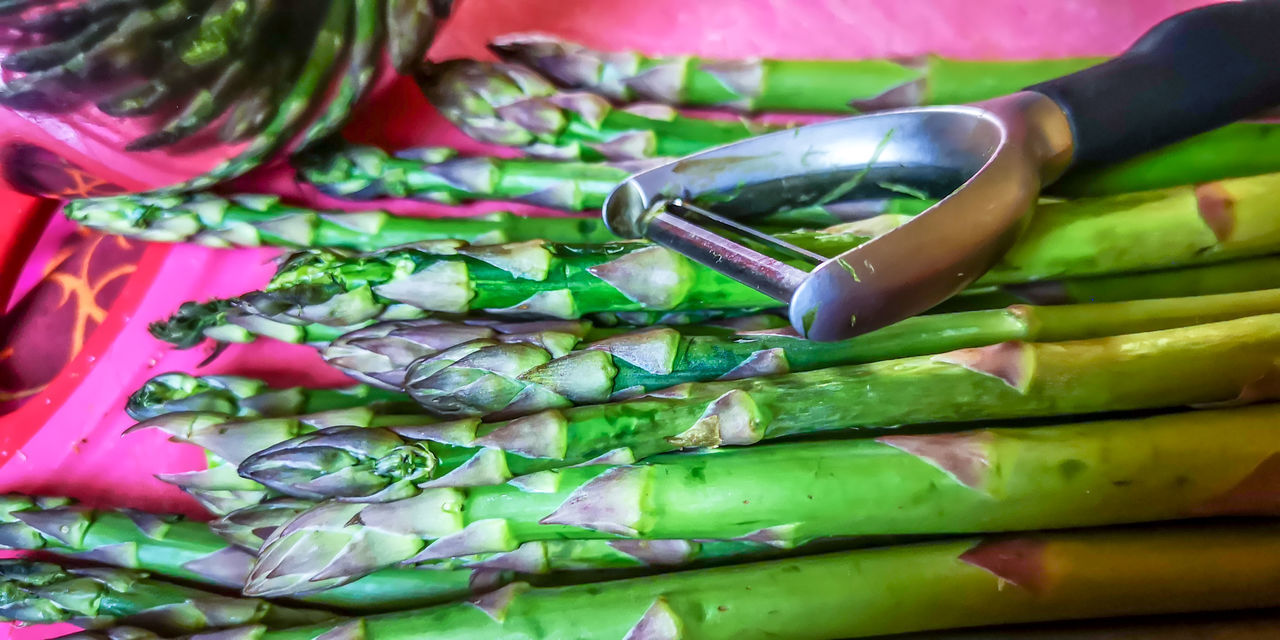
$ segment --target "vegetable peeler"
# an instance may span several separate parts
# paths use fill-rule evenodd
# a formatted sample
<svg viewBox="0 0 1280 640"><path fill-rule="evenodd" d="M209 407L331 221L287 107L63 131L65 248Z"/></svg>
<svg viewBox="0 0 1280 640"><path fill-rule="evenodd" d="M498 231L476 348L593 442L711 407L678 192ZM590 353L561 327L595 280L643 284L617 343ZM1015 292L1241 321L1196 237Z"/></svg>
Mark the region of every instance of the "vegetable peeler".
<svg viewBox="0 0 1280 640"><path fill-rule="evenodd" d="M902 109L836 120L764 135L688 156L632 176L612 191L603 208L606 224L620 237L647 238L790 305L789 316L796 331L810 339L826 341L850 338L925 311L968 286L999 260L1024 227L1041 190L1070 170L1112 163L1262 111L1280 103L1280 0L1248 0L1211 5L1177 14L1154 27L1118 58L1007 96L970 105ZM751 228L751 216L786 208L889 197L906 192L942 200L896 229L835 257L818 255Z"/></svg>

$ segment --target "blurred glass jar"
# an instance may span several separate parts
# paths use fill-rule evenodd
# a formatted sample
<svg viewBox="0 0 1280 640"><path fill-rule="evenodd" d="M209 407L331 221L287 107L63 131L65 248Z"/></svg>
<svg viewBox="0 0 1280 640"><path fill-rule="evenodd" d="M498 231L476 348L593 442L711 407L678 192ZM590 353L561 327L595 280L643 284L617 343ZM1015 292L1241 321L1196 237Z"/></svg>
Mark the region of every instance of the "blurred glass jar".
<svg viewBox="0 0 1280 640"><path fill-rule="evenodd" d="M0 179L14 190L45 197L84 197L124 192L200 189L234 177L285 153L289 153L337 132L357 104L395 71L412 72L424 57L439 21L448 15L455 0L0 0Z"/></svg>

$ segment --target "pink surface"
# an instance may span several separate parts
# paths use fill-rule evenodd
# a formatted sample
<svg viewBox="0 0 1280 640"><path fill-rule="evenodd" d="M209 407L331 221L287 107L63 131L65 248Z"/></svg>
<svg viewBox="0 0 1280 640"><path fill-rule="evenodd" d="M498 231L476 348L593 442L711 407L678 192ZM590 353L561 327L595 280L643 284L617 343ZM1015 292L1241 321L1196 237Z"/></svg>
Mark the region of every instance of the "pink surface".
<svg viewBox="0 0 1280 640"><path fill-rule="evenodd" d="M733 56L850 57L901 55L934 51L961 57L1022 57L1091 55L1117 53L1151 24L1174 12L1203 3L1190 0L1065 0L1034 4L1021 0L658 0L601 2L597 0L464 0L460 11L440 37L432 57L486 56L483 46L490 37L516 31L545 31L601 47ZM173 351L147 336L146 323L167 316L181 301L235 294L261 285L271 273L270 251L218 251L182 246L165 255L160 284L148 292L122 334L87 371L85 381L47 427L17 452L0 451L10 461L0 468L0 489L70 495L100 504L198 513L188 499L150 477L155 473L197 468L202 462L196 451L148 433L119 438L130 422L120 409L129 392L150 376L165 371L259 375L287 384L341 384L344 378L325 368L314 352L304 347L266 342L232 347L211 365L197 370L206 350ZM459 144L478 150L434 114L411 85L401 82L365 110L348 131L351 138L392 147L428 144ZM55 636L49 628L7 629L3 637L29 639ZM415 203L401 210L445 213L449 208ZM284 186L280 172L246 184ZM307 194L288 188L288 194L304 198ZM0 432L17 426L0 421Z"/></svg>

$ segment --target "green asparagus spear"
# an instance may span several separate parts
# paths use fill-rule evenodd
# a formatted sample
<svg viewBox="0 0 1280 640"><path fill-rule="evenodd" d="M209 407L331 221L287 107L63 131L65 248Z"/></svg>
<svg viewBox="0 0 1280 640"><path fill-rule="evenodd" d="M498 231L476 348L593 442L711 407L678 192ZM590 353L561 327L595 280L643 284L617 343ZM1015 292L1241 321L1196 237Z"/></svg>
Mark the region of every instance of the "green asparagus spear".
<svg viewBox="0 0 1280 640"><path fill-rule="evenodd" d="M166 65L156 77L148 79L146 84L157 87L171 100L181 95L184 107L158 129L131 142L127 148L134 150L144 150L174 145L203 130L235 105L253 79L254 69L263 57L262 33L275 11L271 3L219 0L201 17L200 22L169 57ZM116 99L107 107L114 110L121 106Z"/></svg>
<svg viewBox="0 0 1280 640"><path fill-rule="evenodd" d="M404 75L416 71L424 60L437 28L437 21L447 17L447 13L438 16L436 3L432 0L385 0L386 17L389 33L387 42L388 53L396 70Z"/></svg>
<svg viewBox="0 0 1280 640"><path fill-rule="evenodd" d="M1095 303L1232 293L1280 287L1280 256L1270 255L1207 265L1103 276L1046 280L1023 284L986 287L970 289L934 308L931 312L953 312L990 309L1019 304L1055 305L1091 302Z"/></svg>
<svg viewBox="0 0 1280 640"><path fill-rule="evenodd" d="M1253 292L1142 301L1040 307L1019 305L1001 309L918 316L863 336L835 343L819 343L800 339L791 328L757 331L657 328L610 336L597 342L583 342L564 355L530 342L478 338L454 348L424 353L400 375L401 385L431 412L451 416L522 414L575 405L571 397L588 401L652 391L683 383L770 375L985 346L1011 340L1057 342L1172 328L1280 312L1280 288ZM588 368L594 372L595 394L563 396L557 389L574 389ZM418 327L410 339L437 345L436 330L449 336L450 324Z"/></svg>
<svg viewBox="0 0 1280 640"><path fill-rule="evenodd" d="M218 139L226 144L246 141L265 130L275 117L278 104L282 101L285 93L289 88L288 84L296 77L296 60L286 57L266 61L253 85L230 112L218 130Z"/></svg>
<svg viewBox="0 0 1280 640"><path fill-rule="evenodd" d="M486 340L504 343L525 343L537 345L551 353L565 354L586 337L610 335L618 331L592 328L591 323L583 321L553 321L510 323L498 323L476 320L455 322L433 319L422 319L412 321L384 322L350 332L333 341L320 351L328 363L357 379L374 386L398 390L403 387L405 371L414 361L474 340Z"/></svg>
<svg viewBox="0 0 1280 640"><path fill-rule="evenodd" d="M1184 525L1159 528L1101 530L954 540L861 550L574 587L532 589L520 583L488 596L433 608L277 631L245 627L234 637L256 640L309 640L354 634L369 640L548 640L564 638L601 638L711 640L778 638L823 640L997 624L1272 607L1278 603L1273 577L1280 569L1277 527L1266 522L1236 525Z"/></svg>
<svg viewBox="0 0 1280 640"><path fill-rule="evenodd" d="M1231 124L1148 153L1102 168L1074 171L1048 187L1052 194L1069 197L1085 197L1172 187L1185 184L1200 183L1271 172L1280 170L1280 124L1262 121Z"/></svg>
<svg viewBox="0 0 1280 640"><path fill-rule="evenodd" d="M677 106L707 106L752 111L798 111L843 113L928 105L969 103L997 97L1104 62L1105 58L1080 58L1000 61L990 60L956 60L934 55L864 60L705 59L692 56L648 56L635 52L604 52L543 34L515 34L495 39L488 47L505 61L527 65L564 88L592 91L616 101L651 101Z"/></svg>
<svg viewBox="0 0 1280 640"><path fill-rule="evenodd" d="M256 314L276 321L350 326L384 319L413 317L427 311L459 313L475 310L573 319L586 313L649 310L745 309L779 305L777 301L666 249L634 241L579 247L534 242L483 247L441 242L349 257L335 252L301 252L285 261L265 291L246 294L239 302ZM1280 219L1271 214L1269 201L1280 188L1280 173L1170 190L1049 204L1039 208L1022 237L974 287L1033 282L1053 278L1136 272L1267 254L1280 250ZM865 220L853 229L838 225L818 234L792 232L783 238L822 255L834 255L868 239ZM176 339L197 340L189 331L176 331ZM222 324L209 319L201 329Z"/></svg>
<svg viewBox="0 0 1280 640"><path fill-rule="evenodd" d="M745 122L702 120L678 115L673 109L659 105L638 105L618 109L601 97L587 93L560 93L548 81L530 69L517 65L454 59L428 67L419 78L424 93L441 114L476 140L521 148L534 155L563 159L597 160L630 160L659 156L677 157L761 133L772 128Z"/></svg>
<svg viewBox="0 0 1280 640"><path fill-rule="evenodd" d="M204 439L186 438L210 449L218 445L259 450L241 463L240 474L282 493L308 498L327 497L394 499L436 487L491 485L522 475L597 460L629 462L672 450L755 444L766 439L891 425L1025 418L1179 406L1273 397L1272 380L1280 350L1280 315L1260 315L1233 320L1151 332L1059 343L1008 342L940 354L732 381L692 383L624 401L540 412L504 421L482 422L477 417L416 427L406 415L397 428L330 428L263 448L256 446L265 441L217 431ZM551 389L574 400L602 400L608 359L599 351L585 351L567 385ZM501 384L481 378L473 382L477 393L487 388L504 394ZM518 399L510 403L513 411L524 404ZM628 356L656 355L636 350Z"/></svg>
<svg viewBox="0 0 1280 640"><path fill-rule="evenodd" d="M294 157L299 178L331 196L356 200L386 197L403 198L408 197L451 204L472 200L496 199L517 201L572 211L600 209L609 193L631 174L659 165L662 159L601 163L522 158L460 157L454 148L432 147L403 150L393 156L375 147L348 145L330 146ZM845 220L865 218L887 213L916 215L936 201L911 197L874 201L849 201L778 212L752 221L760 226L793 229L801 227L822 228Z"/></svg>
<svg viewBox="0 0 1280 640"><path fill-rule="evenodd" d="M205 87L201 87L181 111L155 130L130 142L125 148L129 151L148 151L175 144L199 132L227 111L239 96L250 71L241 61L226 67Z"/></svg>
<svg viewBox="0 0 1280 640"><path fill-rule="evenodd" d="M172 516L161 516L129 510L108 511L88 509L72 505L68 499L7 495L0 499L0 546L12 549L40 550L62 556L89 560L186 581L240 589L254 560L251 554L228 545L204 524ZM392 568L353 583L304 598L310 604L353 610L391 610L451 600L476 592L487 578L503 579L489 571L427 571ZM476 589L469 583L477 579Z"/></svg>
<svg viewBox="0 0 1280 640"><path fill-rule="evenodd" d="M165 414L140 422L129 429L126 433L155 428L160 429L172 435L174 441L198 444L206 449L209 468L201 470L157 475L158 479L200 496L216 491L215 496L243 497L246 504L237 504L231 501L209 505L211 512L221 515L256 503L268 495L267 489L255 481L238 475L236 467L249 455L295 437L330 427L364 428L430 424L436 420L417 414L388 414L373 405L272 418L238 419L230 415L208 412L184 412Z"/></svg>
<svg viewBox="0 0 1280 640"><path fill-rule="evenodd" d="M184 373L175 372L156 375L130 396L125 411L136 420L145 420L169 413L196 411L220 413L241 418L278 417L368 406L380 407L390 405L398 409L407 407L405 395L363 385L329 389L302 387L275 388L261 380L240 376L216 375L195 377Z"/></svg>
<svg viewBox="0 0 1280 640"><path fill-rule="evenodd" d="M290 324L252 314L236 307L231 300L215 299L204 303L188 302L181 305L177 312L164 321L151 324L149 330L156 337L180 348L192 348L207 338L223 342L249 342L259 336L264 336L290 343L309 344L326 344L339 337L364 325L340 327L316 323L300 324Z"/></svg>
<svg viewBox="0 0 1280 640"><path fill-rule="evenodd" d="M328 86L331 74L349 47L348 20L352 9L350 2L327 2L323 22L316 34L299 77L281 103L270 123L235 157L225 161L203 175L166 190L170 192L196 191L238 176L259 165L286 144L305 124L314 97Z"/></svg>
<svg viewBox="0 0 1280 640"><path fill-rule="evenodd" d="M292 343L309 344L321 348L335 340L374 323L366 322L346 327L338 327L315 323L300 324L289 318L270 318L247 311L243 305L236 307L234 300L217 299L202 303L190 302L182 304L176 313L164 321L154 323L149 327L153 335L180 348L191 348L206 338L222 342L250 342L261 336ZM737 318L759 314L760 308L725 310L702 310L671 312L647 311L589 314L588 319L601 327L633 327L657 324L680 325ZM420 310L405 306L389 308L383 317L392 318L401 315L420 320L425 314ZM473 316L468 322L486 322ZM503 319L491 320L487 322L503 323Z"/></svg>
<svg viewBox="0 0 1280 640"><path fill-rule="evenodd" d="M28 623L70 622L90 629L119 624L140 627L159 634L182 634L252 624L262 624L269 628L283 628L332 620L336 617L327 612L290 608L257 599L228 597L153 579L144 573L120 569L96 568L66 569L56 564L23 560L0 560L0 618Z"/></svg>
<svg viewBox="0 0 1280 640"><path fill-rule="evenodd" d="M492 244L543 239L554 242L585 244L617 240L599 218L534 217L497 212L480 217L425 218L400 217L377 211L354 213L317 211L283 204L277 196L241 195L226 198L200 193L191 195L153 196L122 196L70 201L63 210L67 217L86 226L116 234L163 242L191 242L218 247L248 246L323 247L368 251L428 240L457 239L477 244Z"/></svg>
<svg viewBox="0 0 1280 640"><path fill-rule="evenodd" d="M589 572L616 577L627 571L651 571L665 567L688 567L765 557L781 553L766 544L743 541L636 540L549 540L528 542L511 551L430 560L414 566L430 570L455 570L459 569L512 571L524 576ZM229 514L211 523L210 527L226 540L255 554L275 530L316 504L306 501L277 498ZM857 541L841 541L839 546L855 546Z"/></svg>
<svg viewBox="0 0 1280 640"><path fill-rule="evenodd" d="M440 147L409 149L392 156L375 147L347 145L317 149L294 158L299 178L332 196L345 198L408 197L451 204L478 199L512 200L574 211L599 208L608 194L631 174L659 165L661 159L610 163L584 162L559 162L537 159L505 159L486 157L459 157L456 150Z"/></svg>
<svg viewBox="0 0 1280 640"><path fill-rule="evenodd" d="M377 68L384 41L384 27L395 28L390 22L384 25L382 11L385 5L395 0L355 0L352 46L346 62L347 69L335 96L331 98L324 114L313 123L302 136L297 148L304 148L335 133L345 122L359 101L367 94L377 75Z"/></svg>
<svg viewBox="0 0 1280 640"><path fill-rule="evenodd" d="M192 347L206 337L229 342L248 341L255 333L293 342L327 342L346 332L381 320L423 318L430 310L457 313L479 308L502 315L575 318L594 312L669 311L685 312L724 311L753 312L763 306L777 306L777 302L716 273L694 267L690 261L667 250L632 241L594 245L557 245L536 241L489 246L470 246L463 242L441 240L353 256L330 251L299 252L283 262L268 291L251 293L238 299L185 304L174 317L151 326L154 336L182 347ZM865 235L793 234L786 238L835 252L866 240ZM672 283L670 273L687 279Z"/></svg>
<svg viewBox="0 0 1280 640"><path fill-rule="evenodd" d="M837 536L916 535L1068 528L1202 516L1274 515L1274 473L1280 455L1279 406L1168 414L1147 418L1041 427L990 428L958 433L882 436L878 438L767 445L712 452L663 455L643 463L571 467L518 478L509 483L477 487L435 487L408 499L377 503L326 501L276 530L262 548L244 593L261 597L306 592L315 576L356 578L384 566L485 552L508 551L529 540L642 538L739 539L787 548L816 539Z"/></svg>

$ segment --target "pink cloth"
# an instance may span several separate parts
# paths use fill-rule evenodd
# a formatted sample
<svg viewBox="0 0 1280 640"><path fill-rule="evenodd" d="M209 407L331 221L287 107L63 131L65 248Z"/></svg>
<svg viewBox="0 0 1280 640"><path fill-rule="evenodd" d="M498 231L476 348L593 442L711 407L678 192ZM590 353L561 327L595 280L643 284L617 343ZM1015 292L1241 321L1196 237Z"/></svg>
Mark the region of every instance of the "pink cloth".
<svg viewBox="0 0 1280 640"><path fill-rule="evenodd" d="M936 52L959 57L1011 58L1115 54L1164 16L1204 3L1193 0L1064 0L1035 4L1020 0L642 0L465 0L431 53L434 59L487 55L483 46L492 37L519 31L544 31L603 48L729 56L826 57L851 58ZM16 451L0 450L0 491L21 491L74 496L95 504L199 514L185 496L152 478L152 474L198 468L202 458L192 447L168 443L156 433L119 436L131 423L121 409L127 395L151 375L166 371L260 375L281 384L341 385L345 378L326 367L310 348L267 341L231 347L210 366L197 369L207 350L173 351L146 334L146 323L165 317L182 301L235 294L261 286L271 273L271 250L222 251L178 246L164 256L160 275L118 337L84 372L84 380L71 398L33 439ZM401 82L363 112L347 131L351 138L390 147L448 143L480 149L435 115L412 86ZM66 628L8 628L0 632L0 638L27 640L52 637ZM448 208L415 202L404 210L447 213ZM282 185L279 172L245 183ZM0 419L0 434L19 426Z"/></svg>

